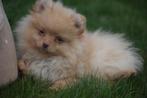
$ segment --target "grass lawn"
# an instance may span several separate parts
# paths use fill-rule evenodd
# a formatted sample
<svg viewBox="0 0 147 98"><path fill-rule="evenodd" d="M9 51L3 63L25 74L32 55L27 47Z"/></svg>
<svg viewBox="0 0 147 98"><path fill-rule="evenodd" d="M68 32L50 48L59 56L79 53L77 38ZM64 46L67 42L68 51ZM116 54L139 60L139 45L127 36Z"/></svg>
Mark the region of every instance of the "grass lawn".
<svg viewBox="0 0 147 98"><path fill-rule="evenodd" d="M128 79L121 80L117 82L111 83L107 83L104 81L93 78L94 77L88 78L84 78L79 82L73 86L72 87L68 87L62 90L58 91L50 90L47 82L43 81L36 80L31 77L27 76L20 78L19 78L13 83L7 86L0 88L0 98L147 98L147 67L145 66L144 67L144 69L142 73L135 77L131 77ZM144 65L147 65L147 1L145 0L63 0L64 4L71 7L75 8L81 13L87 17L87 25L89 29L90 30L94 30L98 28L100 28L117 33L117 32L124 33L126 34L126 38L134 42L134 46L135 46L140 49L140 53L143 57L145 62L144 61ZM13 30L14 28L17 20L19 19L28 12L28 9L30 9L35 0L3 0L4 7L9 20L10 24L12 27Z"/></svg>

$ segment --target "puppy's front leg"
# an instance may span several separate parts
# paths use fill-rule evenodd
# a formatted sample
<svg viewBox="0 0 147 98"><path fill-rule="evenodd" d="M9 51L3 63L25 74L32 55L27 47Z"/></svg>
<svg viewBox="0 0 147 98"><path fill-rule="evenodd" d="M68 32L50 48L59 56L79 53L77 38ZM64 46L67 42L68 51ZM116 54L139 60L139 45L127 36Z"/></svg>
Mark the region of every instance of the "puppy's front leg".
<svg viewBox="0 0 147 98"><path fill-rule="evenodd" d="M20 71L21 72L24 74L26 74L29 68L32 61L35 60L36 60L36 56L35 56L32 54L28 52L27 52L21 56L18 60L18 68Z"/></svg>
<svg viewBox="0 0 147 98"><path fill-rule="evenodd" d="M21 72L24 74L25 74L28 68L28 65L27 60L23 59L19 59L21 60L18 60L18 68L20 71Z"/></svg>

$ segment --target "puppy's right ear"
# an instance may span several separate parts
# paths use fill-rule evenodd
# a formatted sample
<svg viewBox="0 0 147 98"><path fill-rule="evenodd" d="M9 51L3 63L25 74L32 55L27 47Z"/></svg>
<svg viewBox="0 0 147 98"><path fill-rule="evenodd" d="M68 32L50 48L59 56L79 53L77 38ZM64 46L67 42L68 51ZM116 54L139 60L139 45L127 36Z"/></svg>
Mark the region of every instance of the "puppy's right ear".
<svg viewBox="0 0 147 98"><path fill-rule="evenodd" d="M37 0L34 6L33 7L31 12L39 13L45 10L47 7L52 8L53 6L53 1L51 0Z"/></svg>
<svg viewBox="0 0 147 98"><path fill-rule="evenodd" d="M84 33L86 26L86 17L82 15L77 13L78 14L73 14L72 13L71 18L73 21L74 25L78 30L77 34L80 35Z"/></svg>

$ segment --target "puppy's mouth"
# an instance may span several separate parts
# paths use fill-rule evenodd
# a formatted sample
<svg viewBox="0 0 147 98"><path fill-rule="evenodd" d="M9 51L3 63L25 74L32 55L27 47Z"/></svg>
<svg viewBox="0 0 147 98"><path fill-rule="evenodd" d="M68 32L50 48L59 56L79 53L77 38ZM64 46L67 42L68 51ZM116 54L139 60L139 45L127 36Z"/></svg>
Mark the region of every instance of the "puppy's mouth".
<svg viewBox="0 0 147 98"><path fill-rule="evenodd" d="M49 54L50 53L47 48L38 48L38 50L40 53Z"/></svg>
<svg viewBox="0 0 147 98"><path fill-rule="evenodd" d="M47 49L43 48L38 48L38 52L43 55L46 55L48 57L55 56L57 56L61 53L56 52L52 52L50 51L46 48Z"/></svg>
<svg viewBox="0 0 147 98"><path fill-rule="evenodd" d="M41 47L40 52L49 53L47 49L42 48Z"/></svg>

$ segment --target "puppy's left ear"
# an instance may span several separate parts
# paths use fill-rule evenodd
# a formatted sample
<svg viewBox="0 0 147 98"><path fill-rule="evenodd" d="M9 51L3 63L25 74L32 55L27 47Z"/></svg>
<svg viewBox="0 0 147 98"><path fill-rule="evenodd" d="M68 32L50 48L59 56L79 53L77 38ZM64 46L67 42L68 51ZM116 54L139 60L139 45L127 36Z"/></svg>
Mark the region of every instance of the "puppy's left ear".
<svg viewBox="0 0 147 98"><path fill-rule="evenodd" d="M80 14L74 14L73 16L72 14L72 18L74 23L75 28L77 28L78 32L77 31L78 35L81 35L82 34L82 32L83 34L86 28L86 17Z"/></svg>
<svg viewBox="0 0 147 98"><path fill-rule="evenodd" d="M51 0L37 0L34 6L33 7L31 12L34 12L39 13L43 11L48 7L48 8L52 8L53 6L53 1Z"/></svg>

